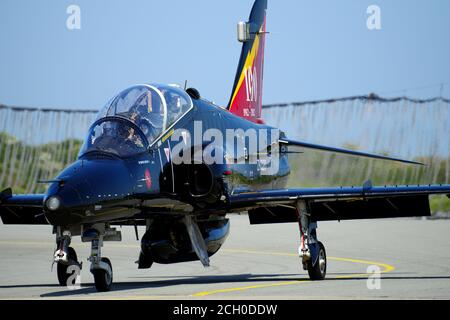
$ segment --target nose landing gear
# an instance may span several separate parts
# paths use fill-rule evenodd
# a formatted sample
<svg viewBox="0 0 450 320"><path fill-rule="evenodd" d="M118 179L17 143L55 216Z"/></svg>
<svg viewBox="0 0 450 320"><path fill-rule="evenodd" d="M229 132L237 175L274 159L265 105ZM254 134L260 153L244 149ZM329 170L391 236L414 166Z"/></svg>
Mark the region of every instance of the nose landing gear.
<svg viewBox="0 0 450 320"><path fill-rule="evenodd" d="M78 262L76 251L70 246L71 240L71 233L67 231L62 232L58 229L56 240L58 248L54 254L54 263L57 263L57 275L58 281L61 286L68 286L73 285L69 281L73 276L75 272L78 276L82 268L82 263Z"/></svg>

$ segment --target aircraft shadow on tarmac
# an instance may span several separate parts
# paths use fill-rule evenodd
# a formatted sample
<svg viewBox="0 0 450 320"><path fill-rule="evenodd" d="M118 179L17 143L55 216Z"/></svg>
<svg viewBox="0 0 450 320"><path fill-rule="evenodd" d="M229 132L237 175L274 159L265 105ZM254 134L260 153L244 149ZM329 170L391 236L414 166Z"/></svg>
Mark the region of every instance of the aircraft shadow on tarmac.
<svg viewBox="0 0 450 320"><path fill-rule="evenodd" d="M298 274L285 274L281 275L269 274L241 274L237 275L187 277L181 276L170 276L170 279L166 280L127 282L116 282L112 288L112 292L141 289L146 289L166 287L181 285L218 284L223 283L240 283L263 282L284 282L289 281L310 282L309 278L297 278ZM73 290L64 289L63 291L53 292L39 295L44 298L84 295L98 293L92 283L82 283L81 289ZM383 279L390 280L427 280L450 279L450 276L415 276L398 273L390 275L383 275ZM329 273L331 277L321 283L329 281L365 281L367 277L360 276L341 278L339 276L352 275L349 273ZM57 284L31 284L29 285L14 285L0 286L0 289L52 287L61 287ZM150 279L153 277L137 277L140 278ZM162 277L154 277L160 279Z"/></svg>

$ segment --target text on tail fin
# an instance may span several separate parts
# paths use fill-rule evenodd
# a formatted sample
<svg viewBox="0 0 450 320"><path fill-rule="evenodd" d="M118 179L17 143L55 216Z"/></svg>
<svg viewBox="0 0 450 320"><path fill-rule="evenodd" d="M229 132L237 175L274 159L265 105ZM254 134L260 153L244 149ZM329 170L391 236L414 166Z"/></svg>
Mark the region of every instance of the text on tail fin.
<svg viewBox="0 0 450 320"><path fill-rule="evenodd" d="M227 108L230 112L248 120L255 122L261 122L262 95L263 85L263 77L264 55L266 28L266 18L267 0L256 0L251 13L249 21L246 25L248 32L248 39L243 40L243 46L230 101Z"/></svg>

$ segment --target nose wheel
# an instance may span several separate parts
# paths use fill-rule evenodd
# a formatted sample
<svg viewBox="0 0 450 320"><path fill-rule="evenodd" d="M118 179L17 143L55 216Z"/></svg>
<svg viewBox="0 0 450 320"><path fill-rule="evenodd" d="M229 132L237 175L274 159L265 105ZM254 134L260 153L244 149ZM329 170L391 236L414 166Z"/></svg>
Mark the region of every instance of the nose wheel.
<svg viewBox="0 0 450 320"><path fill-rule="evenodd" d="M70 231L64 231L58 230L56 240L57 245L57 249L54 254L54 261L57 265L57 275L58 281L61 286L68 286L73 285L73 281L77 279L82 267L82 264L78 262L76 251L70 246L71 240L71 235Z"/></svg>
<svg viewBox="0 0 450 320"><path fill-rule="evenodd" d="M64 261L57 262L57 275L58 281L61 286L66 286L70 285L69 280L77 270L75 269L81 270L81 263L78 262L76 251L71 247L68 247L67 254L67 262L62 262ZM75 266L78 268L70 269L68 268L71 266Z"/></svg>

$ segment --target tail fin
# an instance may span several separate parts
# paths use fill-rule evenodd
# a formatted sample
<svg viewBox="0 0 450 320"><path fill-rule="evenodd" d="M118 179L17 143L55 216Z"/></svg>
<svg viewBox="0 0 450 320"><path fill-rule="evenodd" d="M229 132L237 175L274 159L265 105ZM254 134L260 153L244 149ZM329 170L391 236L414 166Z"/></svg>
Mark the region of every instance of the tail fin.
<svg viewBox="0 0 450 320"><path fill-rule="evenodd" d="M263 75L264 55L266 28L266 20L267 0L256 0L253 6L248 23L245 24L239 23L240 38L239 40L243 42L243 46L237 71L231 97L227 109L234 114L253 122L262 123L261 115L262 103Z"/></svg>

